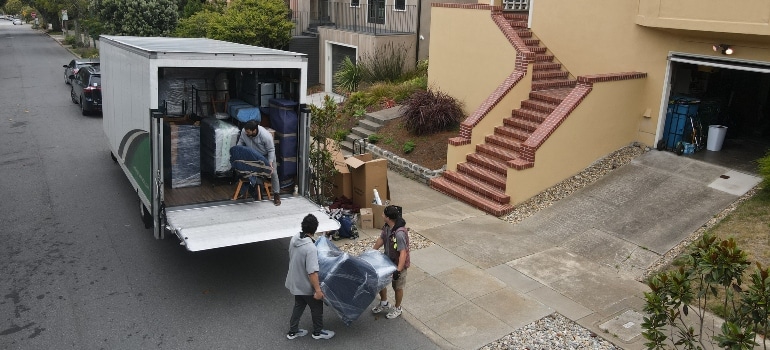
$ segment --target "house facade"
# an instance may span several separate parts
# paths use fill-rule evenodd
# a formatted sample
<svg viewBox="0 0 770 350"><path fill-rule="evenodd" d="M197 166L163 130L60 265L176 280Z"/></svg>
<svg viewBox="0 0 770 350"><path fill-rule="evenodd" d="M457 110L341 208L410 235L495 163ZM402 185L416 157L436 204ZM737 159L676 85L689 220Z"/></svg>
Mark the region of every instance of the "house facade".
<svg viewBox="0 0 770 350"><path fill-rule="evenodd" d="M463 122L458 136L448 141L447 173L431 182L433 187L496 215L507 213L517 204L571 176L613 151L635 142L664 149L675 147L672 141L692 142L687 127L677 134L671 123L694 121L672 114L672 107L685 102L699 105L698 121L703 122L704 135L711 124L728 125L728 137L768 139L770 129L770 1L754 0L728 6L718 0L575 0L495 0L476 4L433 4L431 11L431 28L429 84L463 101L468 118Z"/></svg>
<svg viewBox="0 0 770 350"><path fill-rule="evenodd" d="M344 0L340 1L318 0L290 0L288 4L292 12L292 20L295 24L293 45L296 50L308 54L311 61L318 68L310 70L311 84L323 84L326 91L331 91L333 85L332 78L342 60L347 56L354 62L385 52L387 47L391 47L405 50L406 56L407 68L413 68L418 60L428 59L429 53L431 0ZM473 0L459 0L465 3L474 3ZM445 2L454 0L439 0Z"/></svg>

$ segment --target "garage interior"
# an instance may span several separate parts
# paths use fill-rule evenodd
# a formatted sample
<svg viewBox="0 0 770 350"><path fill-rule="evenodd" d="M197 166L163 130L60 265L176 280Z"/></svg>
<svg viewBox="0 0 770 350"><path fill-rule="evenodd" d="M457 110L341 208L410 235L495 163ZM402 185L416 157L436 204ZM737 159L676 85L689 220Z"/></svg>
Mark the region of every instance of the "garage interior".
<svg viewBox="0 0 770 350"><path fill-rule="evenodd" d="M755 175L758 173L756 160L764 156L770 149L770 66L759 63L674 56L671 61L669 102L682 97L693 99L699 102L697 118L701 121L704 138L709 135L709 125L722 125L727 127L722 148L718 151L710 151L705 147L690 154L681 155ZM692 142L688 132L684 132L683 141Z"/></svg>

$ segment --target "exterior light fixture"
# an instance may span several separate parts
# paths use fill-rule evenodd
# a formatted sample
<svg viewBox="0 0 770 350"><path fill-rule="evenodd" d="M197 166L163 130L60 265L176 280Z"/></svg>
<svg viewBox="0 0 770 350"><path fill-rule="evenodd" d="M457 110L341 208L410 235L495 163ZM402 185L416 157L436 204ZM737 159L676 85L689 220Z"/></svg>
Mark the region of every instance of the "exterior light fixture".
<svg viewBox="0 0 770 350"><path fill-rule="evenodd" d="M720 52L725 55L730 55L734 52L731 46L727 44L715 44L712 46L712 50L716 52Z"/></svg>

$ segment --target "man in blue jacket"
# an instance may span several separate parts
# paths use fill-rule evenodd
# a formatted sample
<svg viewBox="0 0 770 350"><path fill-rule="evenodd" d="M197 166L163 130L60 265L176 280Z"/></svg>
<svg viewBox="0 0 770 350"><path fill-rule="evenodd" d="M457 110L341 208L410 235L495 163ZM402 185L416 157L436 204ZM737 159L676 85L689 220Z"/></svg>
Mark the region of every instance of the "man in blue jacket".
<svg viewBox="0 0 770 350"><path fill-rule="evenodd" d="M301 226L302 232L292 237L289 246L289 267L285 283L286 288L294 295L295 302L290 322L290 329L286 336L289 340L304 336L309 332L299 328L299 321L307 305L310 308L313 325L312 338L317 339L330 339L334 336L335 332L323 329L323 301L324 295L321 289L318 275L319 267L317 250L313 237L319 224L317 218L309 213L303 220Z"/></svg>

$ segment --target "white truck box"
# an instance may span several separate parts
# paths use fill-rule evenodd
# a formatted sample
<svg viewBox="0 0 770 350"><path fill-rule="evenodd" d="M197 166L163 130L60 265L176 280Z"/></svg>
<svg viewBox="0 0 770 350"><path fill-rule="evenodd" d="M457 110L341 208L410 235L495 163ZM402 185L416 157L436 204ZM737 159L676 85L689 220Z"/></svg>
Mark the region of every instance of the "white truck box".
<svg viewBox="0 0 770 350"><path fill-rule="evenodd" d="M299 111L299 163L296 182L300 195L282 195L282 205L274 206L271 200L231 200L235 183L203 183L183 188L171 188L165 173L170 152L168 140L164 140L163 123L189 123L197 117L212 116L222 107L209 106L212 100L237 98L239 80L244 79L278 79L292 85L297 94L292 99L303 107L307 85L307 58L303 54L201 38L184 38L101 36L100 43L103 107L103 125L113 157L122 168L140 200L140 211L147 227L152 227L156 238L162 239L167 231L175 234L189 251L196 251L288 237L299 232L302 218L309 213L319 218L318 232L337 230L340 224L306 196L309 180L307 165L310 116L306 109ZM221 91L223 77L232 77L228 93ZM218 190L220 194L212 194L212 189Z"/></svg>

